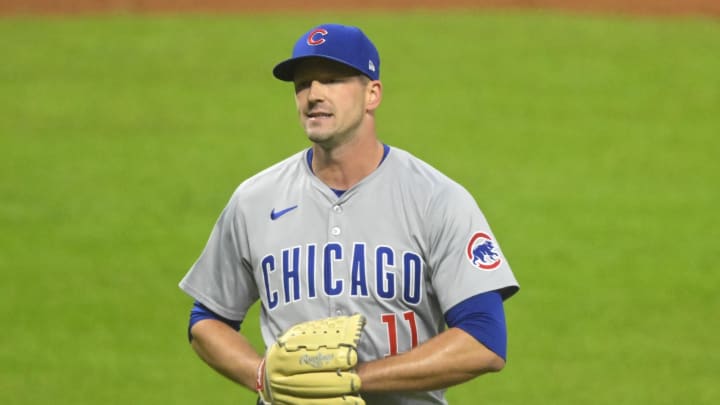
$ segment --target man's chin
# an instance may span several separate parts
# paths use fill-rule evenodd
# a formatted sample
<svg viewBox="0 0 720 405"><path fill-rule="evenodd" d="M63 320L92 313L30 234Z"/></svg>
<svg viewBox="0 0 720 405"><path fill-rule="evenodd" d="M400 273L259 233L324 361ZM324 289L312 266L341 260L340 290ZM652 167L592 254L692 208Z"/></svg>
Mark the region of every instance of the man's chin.
<svg viewBox="0 0 720 405"><path fill-rule="evenodd" d="M332 139L331 135L323 132L313 131L306 131L306 134L309 140L315 143L323 143L327 142Z"/></svg>

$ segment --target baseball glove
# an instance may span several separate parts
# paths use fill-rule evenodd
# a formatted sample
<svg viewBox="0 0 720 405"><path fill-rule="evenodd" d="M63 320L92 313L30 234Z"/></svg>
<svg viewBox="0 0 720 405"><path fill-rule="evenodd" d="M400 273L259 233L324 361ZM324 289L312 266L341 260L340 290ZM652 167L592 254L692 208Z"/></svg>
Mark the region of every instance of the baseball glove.
<svg viewBox="0 0 720 405"><path fill-rule="evenodd" d="M358 393L361 382L354 370L357 360L357 344L366 321L359 313L351 316L341 316L300 323L287 330L268 350L265 357L258 370L257 389L264 404L313 405L325 405L346 404L365 405Z"/></svg>

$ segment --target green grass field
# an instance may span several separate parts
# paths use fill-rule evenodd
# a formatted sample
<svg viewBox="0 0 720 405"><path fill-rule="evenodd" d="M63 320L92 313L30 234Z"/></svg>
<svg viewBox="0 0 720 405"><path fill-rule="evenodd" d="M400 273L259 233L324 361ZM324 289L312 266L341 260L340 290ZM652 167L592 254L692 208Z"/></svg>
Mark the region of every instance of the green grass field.
<svg viewBox="0 0 720 405"><path fill-rule="evenodd" d="M307 145L296 122L291 87L272 79L270 68L289 54L295 36L317 22L338 21L361 25L380 47L385 98L378 117L382 140L413 152L464 184L478 198L523 288L506 306L510 335L508 368L448 391L452 404L712 404L720 402L719 376L720 250L720 163L720 23L701 19L639 19L545 13L417 13L407 14L330 14L326 15L0 18L0 317L4 331L0 340L0 402L7 404L249 404L254 396L220 377L198 360L185 339L189 300L176 285L202 249L214 221L238 182ZM256 321L246 321L245 330L260 348Z"/></svg>

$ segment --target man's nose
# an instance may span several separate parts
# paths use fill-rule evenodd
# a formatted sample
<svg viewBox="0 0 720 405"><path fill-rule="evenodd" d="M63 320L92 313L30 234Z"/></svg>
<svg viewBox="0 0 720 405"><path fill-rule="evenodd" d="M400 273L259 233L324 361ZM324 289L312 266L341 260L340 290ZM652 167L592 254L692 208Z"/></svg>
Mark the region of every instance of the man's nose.
<svg viewBox="0 0 720 405"><path fill-rule="evenodd" d="M313 80L310 84L308 94L308 99L311 101L319 101L324 99L324 87L322 83L317 80Z"/></svg>

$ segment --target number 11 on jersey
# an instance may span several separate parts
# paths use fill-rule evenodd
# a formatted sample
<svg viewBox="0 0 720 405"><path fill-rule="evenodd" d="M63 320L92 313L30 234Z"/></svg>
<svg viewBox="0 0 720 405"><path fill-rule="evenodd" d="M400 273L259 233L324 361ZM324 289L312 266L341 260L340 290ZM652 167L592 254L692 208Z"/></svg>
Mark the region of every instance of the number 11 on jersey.
<svg viewBox="0 0 720 405"><path fill-rule="evenodd" d="M387 314L382 314L381 318L383 323L387 325L389 354L388 352L384 357L389 357L398 354L398 321L397 323L398 314L391 313ZM415 313L412 311L407 311L402 314L404 322L410 330L411 340L411 348L417 347L418 339L417 327L415 317Z"/></svg>

